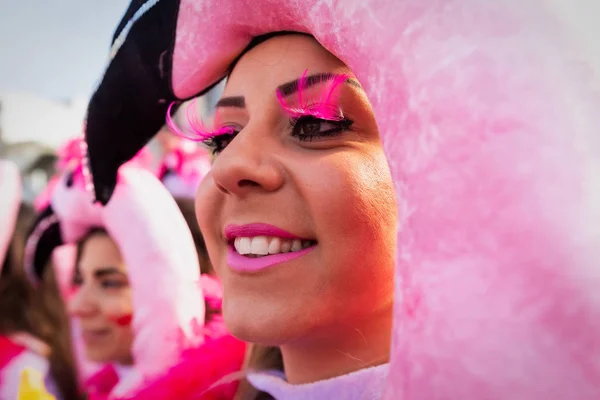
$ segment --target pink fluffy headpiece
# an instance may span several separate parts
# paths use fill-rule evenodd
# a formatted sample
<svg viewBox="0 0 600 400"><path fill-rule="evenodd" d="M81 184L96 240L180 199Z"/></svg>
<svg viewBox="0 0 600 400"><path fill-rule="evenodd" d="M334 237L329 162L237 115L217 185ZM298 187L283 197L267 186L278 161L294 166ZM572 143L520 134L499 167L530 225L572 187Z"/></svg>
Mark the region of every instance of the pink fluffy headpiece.
<svg viewBox="0 0 600 400"><path fill-rule="evenodd" d="M309 33L353 70L371 101L394 181L399 211L396 274L396 300L388 399L421 400L446 399L600 399L600 210L598 175L600 156L598 105L566 60L569 47L542 5L513 0L446 0L416 1L400 0L301 1L165 0L147 3L140 14L130 9L113 45L113 59L91 105L87 136L97 198L105 203L110 195L115 168L159 129L149 123L173 101L185 99L206 91L227 74L230 66L254 37L274 32L293 31ZM130 120L119 120L123 110L110 114L110 90L132 102ZM137 92L129 90L139 75L139 54L143 52L146 84L139 77ZM145 34L157 38L146 49L140 38ZM149 86L156 101L148 101ZM111 142L118 150L109 152Z"/></svg>

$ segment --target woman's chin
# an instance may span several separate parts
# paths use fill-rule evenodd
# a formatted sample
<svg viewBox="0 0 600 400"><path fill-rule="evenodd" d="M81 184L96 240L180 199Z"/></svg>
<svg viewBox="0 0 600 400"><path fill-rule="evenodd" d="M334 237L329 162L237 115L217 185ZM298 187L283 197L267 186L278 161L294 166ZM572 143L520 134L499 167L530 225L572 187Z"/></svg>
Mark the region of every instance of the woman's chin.
<svg viewBox="0 0 600 400"><path fill-rule="evenodd" d="M224 306L223 313L226 325L229 331L232 335L240 340L247 342L270 346L279 346L294 340L302 335L302 331L306 331L306 325L296 319L292 318L292 313L285 313L278 312L272 308L266 309L259 307L234 307L231 303L229 307Z"/></svg>
<svg viewBox="0 0 600 400"><path fill-rule="evenodd" d="M86 360L95 363L108 363L113 361L106 349L91 348L87 348L85 351Z"/></svg>

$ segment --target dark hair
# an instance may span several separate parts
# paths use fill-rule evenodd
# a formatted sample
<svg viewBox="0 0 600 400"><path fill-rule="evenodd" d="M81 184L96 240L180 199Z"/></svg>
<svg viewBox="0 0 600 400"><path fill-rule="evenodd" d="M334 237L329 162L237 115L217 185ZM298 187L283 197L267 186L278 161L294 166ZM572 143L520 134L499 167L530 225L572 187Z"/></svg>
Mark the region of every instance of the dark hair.
<svg viewBox="0 0 600 400"><path fill-rule="evenodd" d="M214 275L214 269L208 255L205 243L196 218L194 200L187 198L174 198L191 232L195 245L200 265L200 273L203 274ZM209 323L216 315L221 315L222 311L220 308L215 308L213 304L205 300L205 323Z"/></svg>
<svg viewBox="0 0 600 400"><path fill-rule="evenodd" d="M103 228L98 227L94 227L87 232L77 243L75 263L74 274L73 278L80 273L79 266L79 261L80 261L85 243L93 236L98 235L104 235L109 236L108 232Z"/></svg>
<svg viewBox="0 0 600 400"><path fill-rule="evenodd" d="M27 231L35 216L33 208L23 203L20 208L14 234L6 256L0 277L0 334L9 335L21 332L27 333L47 344L51 351L48 359L50 366L50 372L63 399L76 399L81 398L73 354L70 342L70 329L68 317L54 275L54 270L50 265L43 274L48 278L34 289L26 278L23 264Z"/></svg>
<svg viewBox="0 0 600 400"><path fill-rule="evenodd" d="M275 370L284 371L283 361L281 351L279 347L266 346L257 344L250 344L250 349L246 356L244 370L254 371L269 370ZM262 392L252 386L247 379L242 379L239 384L234 400L269 400L274 398L267 393Z"/></svg>
<svg viewBox="0 0 600 400"><path fill-rule="evenodd" d="M194 200L187 198L174 198L189 228L193 238L200 263L200 272L203 274L207 274L214 275L214 270L212 264L209 258L205 243L196 218Z"/></svg>

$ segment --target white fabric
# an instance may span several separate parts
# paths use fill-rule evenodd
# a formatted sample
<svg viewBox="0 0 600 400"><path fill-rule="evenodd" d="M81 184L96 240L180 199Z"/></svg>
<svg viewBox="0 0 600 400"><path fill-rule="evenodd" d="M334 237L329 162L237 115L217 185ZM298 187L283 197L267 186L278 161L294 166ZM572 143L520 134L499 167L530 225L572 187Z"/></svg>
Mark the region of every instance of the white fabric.
<svg viewBox="0 0 600 400"><path fill-rule="evenodd" d="M258 372L249 374L247 379L254 387L273 396L277 400L375 400L382 399L386 380L389 369L389 363L378 366L367 368L337 377L308 384L293 385L288 383L280 371Z"/></svg>

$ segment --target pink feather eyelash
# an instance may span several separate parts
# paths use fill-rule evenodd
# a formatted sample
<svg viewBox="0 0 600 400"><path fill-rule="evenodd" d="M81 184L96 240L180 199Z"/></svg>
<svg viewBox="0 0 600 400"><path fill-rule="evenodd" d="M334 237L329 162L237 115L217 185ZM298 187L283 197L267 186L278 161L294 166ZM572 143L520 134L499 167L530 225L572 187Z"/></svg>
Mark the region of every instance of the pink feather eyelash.
<svg viewBox="0 0 600 400"><path fill-rule="evenodd" d="M298 105L292 106L287 100L281 90L277 89L277 98L282 108L293 118L299 118L303 116L312 116L316 118L332 121L338 121L344 119L339 107L339 98L340 92L335 90L350 77L344 74L334 75L332 79L325 81L326 88L322 92L320 98L315 102L309 102L305 93L308 76L308 69L306 69L298 81L298 89L297 93L298 101Z"/></svg>
<svg viewBox="0 0 600 400"><path fill-rule="evenodd" d="M191 133L186 133L179 127L177 125L173 119L171 113L172 108L176 102L171 103L167 111L166 120L167 125L174 134L183 138L198 142L202 142L220 135L235 133L232 127L222 127L214 131L210 131L206 126L201 119L199 119L196 113L196 103L197 99L193 99L186 107L185 113L187 121L190 126Z"/></svg>

